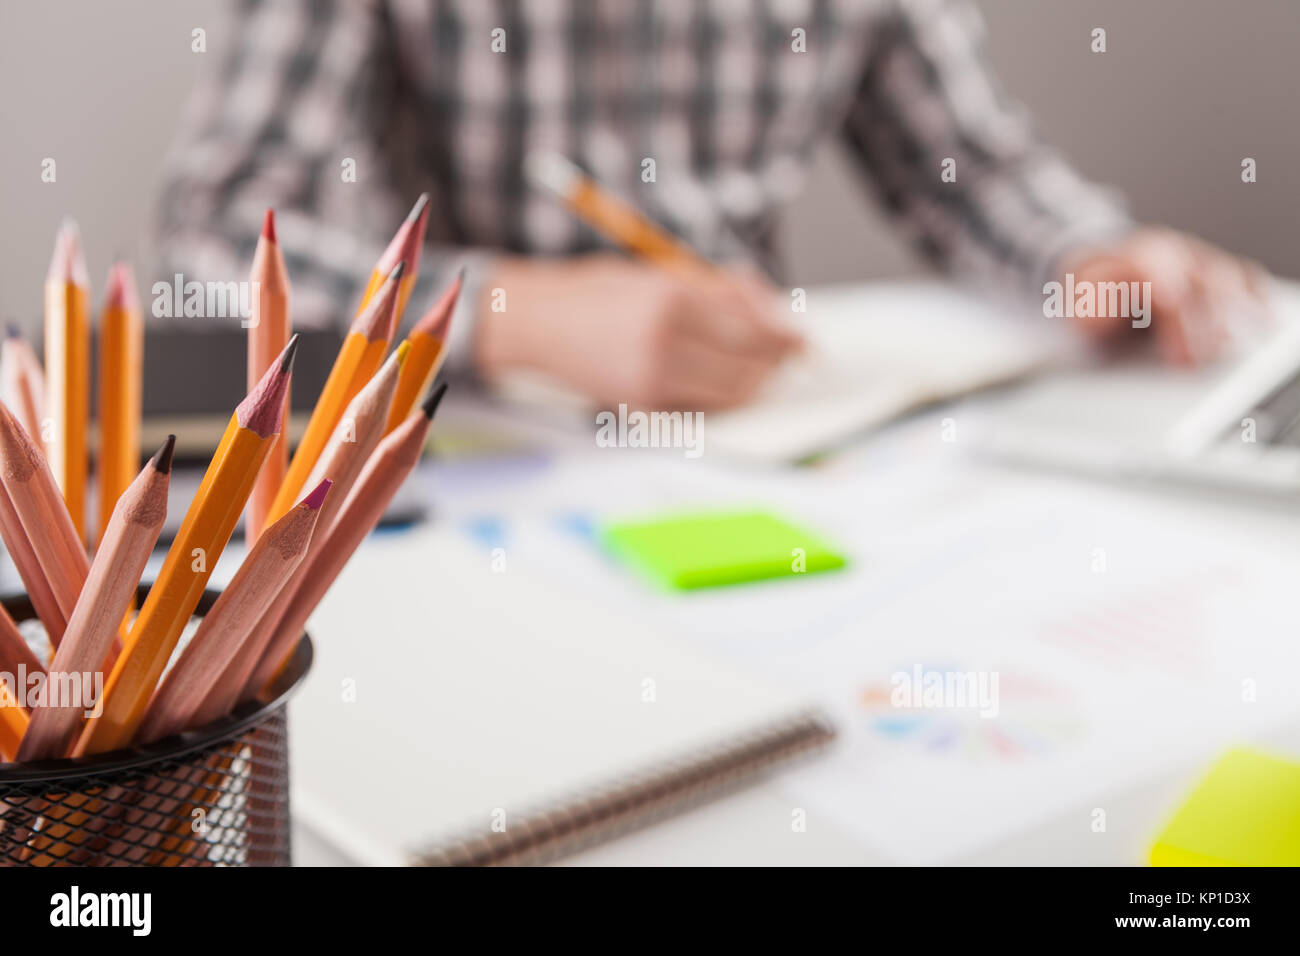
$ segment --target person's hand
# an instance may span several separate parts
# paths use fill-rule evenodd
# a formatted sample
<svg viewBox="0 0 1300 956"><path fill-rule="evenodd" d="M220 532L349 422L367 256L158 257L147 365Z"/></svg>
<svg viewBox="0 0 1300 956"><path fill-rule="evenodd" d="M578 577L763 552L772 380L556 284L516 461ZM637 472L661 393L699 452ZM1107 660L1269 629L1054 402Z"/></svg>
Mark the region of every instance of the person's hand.
<svg viewBox="0 0 1300 956"><path fill-rule="evenodd" d="M1073 273L1076 289L1086 282L1097 289L1099 283L1150 283L1149 330L1134 327L1132 306L1128 315L1114 314L1107 296L1097 295L1099 315L1074 319L1090 336L1112 343L1141 334L1154 333L1161 353L1171 363L1189 365L1200 364L1218 357L1238 335L1256 330L1267 319L1266 278L1263 269L1254 263L1233 256L1190 235L1162 228L1144 228L1109 246L1081 250L1066 260L1061 274Z"/></svg>
<svg viewBox="0 0 1300 956"><path fill-rule="evenodd" d="M689 277L613 255L598 255L568 260L506 259L485 283L478 312L475 358L480 370L489 375L509 368L530 367L548 373L596 400L658 409L708 409L734 406L749 400L783 358L802 345L800 337L775 319L773 287L750 270L719 269Z"/></svg>

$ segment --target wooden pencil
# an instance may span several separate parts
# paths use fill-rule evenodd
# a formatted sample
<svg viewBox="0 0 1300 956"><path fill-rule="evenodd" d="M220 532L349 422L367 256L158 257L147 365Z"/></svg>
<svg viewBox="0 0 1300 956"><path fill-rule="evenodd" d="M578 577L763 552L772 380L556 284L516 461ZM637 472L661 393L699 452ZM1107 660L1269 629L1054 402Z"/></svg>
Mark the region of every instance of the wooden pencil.
<svg viewBox="0 0 1300 956"><path fill-rule="evenodd" d="M170 435L117 501L64 639L51 662L50 674L74 677L104 671L106 657L124 613L131 601L165 521L172 457L176 438ZM32 760L67 756L89 704L85 702L47 701L36 707L17 759Z"/></svg>
<svg viewBox="0 0 1300 956"><path fill-rule="evenodd" d="M183 629L194 610L246 504L261 465L282 424L284 400L297 343L296 335L276 362L235 411L178 532L107 681L101 713L88 721L72 754L79 757L128 745L143 719L148 702Z"/></svg>
<svg viewBox="0 0 1300 956"><path fill-rule="evenodd" d="M0 604L0 673L16 673L20 665L29 673L45 673L45 668L22 635L8 610Z"/></svg>
<svg viewBox="0 0 1300 956"><path fill-rule="evenodd" d="M400 486L419 461L433 416L446 388L445 384L437 386L421 407L398 428L383 439L367 461L353 488L339 508L336 519L326 532L307 568L302 573L302 585L295 594L243 691L243 698L255 696L272 682L291 655L310 615L356 549L377 524Z"/></svg>
<svg viewBox="0 0 1300 956"><path fill-rule="evenodd" d="M89 412L90 341L89 304L89 282L79 234L74 223L69 219L60 230L45 285L45 350L47 385L47 407L53 424L48 443L51 470L63 495L79 540L85 541L86 487L88 472L87 435Z"/></svg>
<svg viewBox="0 0 1300 956"><path fill-rule="evenodd" d="M287 583L249 625L245 649L212 684L202 708L203 715L218 715L228 712L238 703L243 688L272 637L277 624L301 582L304 566L310 562L368 458L379 443L398 380L411 347L404 342L349 405L308 482L310 488L328 476L333 480L332 490L321 511L307 557Z"/></svg>
<svg viewBox="0 0 1300 956"><path fill-rule="evenodd" d="M136 740L145 744L195 726L201 726L222 716L226 710L206 714L200 708L216 680L241 650L257 620L293 574L305 556L332 481L323 478L295 508L266 529L253 546L231 580L208 613L155 694Z"/></svg>
<svg viewBox="0 0 1300 956"><path fill-rule="evenodd" d="M41 621L53 646L57 647L64 633L67 621L55 597L50 583L35 552L8 493L0 482L0 535L17 570L38 617Z"/></svg>
<svg viewBox="0 0 1300 956"><path fill-rule="evenodd" d="M44 410L44 379L34 352L16 327L11 325L7 330L4 342L0 347L0 397L11 409L32 438L39 441Z"/></svg>
<svg viewBox="0 0 1300 956"><path fill-rule="evenodd" d="M421 396L426 394L445 357L445 345L450 325L463 283L464 271L462 267L442 295L426 313L412 328L405 341L411 345L411 353L403 367L384 433L391 432L410 415Z"/></svg>
<svg viewBox="0 0 1300 956"><path fill-rule="evenodd" d="M43 455L7 407L0 402L0 477L37 560L44 573L64 621L70 620L89 569L89 559ZM62 631L57 638L51 633L52 644L62 640Z"/></svg>
<svg viewBox="0 0 1300 956"><path fill-rule="evenodd" d="M290 333L290 286L282 252L278 243L273 210L267 209L254 255L250 278L256 294L252 297L247 354L247 388L252 389L287 344ZM269 452L250 499L245 519L245 535L248 542L254 542L266 525L271 506L288 469L289 443L286 425L285 432ZM290 395L286 394L286 422Z"/></svg>
<svg viewBox="0 0 1300 956"><path fill-rule="evenodd" d="M347 406L380 366L388 346L399 284L405 267L403 263L399 263L352 324L311 415L303 436L291 459L288 471L273 503L268 520L276 520L293 506Z"/></svg>
<svg viewBox="0 0 1300 956"><path fill-rule="evenodd" d="M97 478L98 506L94 537L97 542L107 528L118 499L133 482L139 470L143 348L143 320L132 270L127 263L117 263L110 269L104 306L100 322L98 350L98 413L100 432Z"/></svg>
<svg viewBox="0 0 1300 956"><path fill-rule="evenodd" d="M421 194L374 267L362 296L358 312L364 311L373 296L382 286L387 277L400 263L404 263L404 271L399 288L396 306L392 318L392 328L389 332L390 340L399 326L407 304L417 281L420 260L429 212L429 195Z"/></svg>

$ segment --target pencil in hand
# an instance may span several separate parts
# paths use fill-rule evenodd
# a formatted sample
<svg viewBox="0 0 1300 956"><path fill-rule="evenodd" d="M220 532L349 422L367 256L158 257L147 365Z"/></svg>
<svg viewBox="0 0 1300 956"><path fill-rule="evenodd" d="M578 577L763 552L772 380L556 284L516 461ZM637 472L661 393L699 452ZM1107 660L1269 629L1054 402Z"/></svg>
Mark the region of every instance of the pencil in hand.
<svg viewBox="0 0 1300 956"><path fill-rule="evenodd" d="M18 754L18 760L34 760L67 756L86 711L93 705L86 695L90 689L82 687L82 700L73 705L48 700L52 688L69 686L62 674L73 680L104 670L106 658L123 617L134 596L143 571L161 532L165 518L175 436L171 434L119 498L107 524L81 596L71 618L64 639L55 654L49 672L60 677L60 683L48 682L46 699L35 709Z"/></svg>
<svg viewBox="0 0 1300 956"><path fill-rule="evenodd" d="M296 335L259 383L238 406L192 502L107 681L101 713L88 722L74 750L73 757L116 749L129 744L145 715L148 702L186 623L196 608L217 561L225 547L246 504L262 462L281 429L286 394L297 344Z"/></svg>
<svg viewBox="0 0 1300 956"><path fill-rule="evenodd" d="M294 508L264 531L247 555L232 579L213 605L154 696L137 736L138 743L147 743L217 719L232 710L236 701L225 704L215 700L206 710L203 706L225 668L241 653L256 621L295 571L306 553L324 503L331 489L331 481L325 478Z"/></svg>
<svg viewBox="0 0 1300 956"><path fill-rule="evenodd" d="M68 219L60 229L45 286L45 350L47 385L47 403L53 430L48 443L51 469L64 498L79 539L84 541L88 463L87 439L89 412L90 364L89 280L78 230L74 222Z"/></svg>

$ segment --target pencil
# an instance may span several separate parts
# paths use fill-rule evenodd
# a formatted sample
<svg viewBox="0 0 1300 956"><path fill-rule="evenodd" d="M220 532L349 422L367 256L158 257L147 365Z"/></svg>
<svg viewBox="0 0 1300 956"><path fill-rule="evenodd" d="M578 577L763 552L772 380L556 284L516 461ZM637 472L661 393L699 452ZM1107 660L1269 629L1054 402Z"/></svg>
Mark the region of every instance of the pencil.
<svg viewBox="0 0 1300 956"><path fill-rule="evenodd" d="M450 324L463 283L464 271L462 267L445 292L413 327L405 340L411 347L411 353L403 367L384 433L390 432L409 416L421 396L426 394L445 356L445 345Z"/></svg>
<svg viewBox="0 0 1300 956"><path fill-rule="evenodd" d="M133 272L127 263L117 263L110 269L105 302L100 324L98 356L98 413L100 428L97 483L98 507L95 535L96 542L106 531L119 497L133 482L139 469L143 344L143 323Z"/></svg>
<svg viewBox="0 0 1300 956"><path fill-rule="evenodd" d="M204 724L223 716L230 708L208 714L199 710L217 678L238 654L258 618L295 571L305 555L332 482L325 478L293 509L265 530L246 556L233 578L203 619L200 626L156 692L136 739L143 744Z"/></svg>
<svg viewBox="0 0 1300 956"><path fill-rule="evenodd" d="M638 210L610 194L568 159L556 152L530 153L525 162L526 175L537 185L557 195L578 218L621 247L659 265L693 274L710 270L714 267L684 243L655 223Z"/></svg>
<svg viewBox="0 0 1300 956"><path fill-rule="evenodd" d="M0 604L0 673L16 674L18 667L23 666L28 673L45 673L44 666L23 637L8 610Z"/></svg>
<svg viewBox="0 0 1300 956"><path fill-rule="evenodd" d="M391 335L391 323L404 264L399 262L366 307L353 322L310 417L306 430L290 462L289 469L273 503L268 520L276 520L292 507L347 406L380 366Z"/></svg>
<svg viewBox="0 0 1300 956"><path fill-rule="evenodd" d="M59 676L59 683L48 682L46 699L34 711L17 759L34 760L67 756L85 713L93 707L93 688L83 688L80 702L50 701L48 691L104 669L106 656L161 531L165 519L172 458L175 440L171 435L119 498L108 522L85 585L62 642L50 666L50 674Z"/></svg>
<svg viewBox="0 0 1300 956"><path fill-rule="evenodd" d="M0 532L11 559L14 563L35 611L46 631L53 646L57 647L65 631L67 620L60 608L52 589L7 491L0 485Z"/></svg>
<svg viewBox="0 0 1300 956"><path fill-rule="evenodd" d="M47 405L52 421L52 432L49 438L50 466L64 498L79 540L85 541L86 487L88 470L87 429L89 414L90 338L89 309L89 282L79 234L74 223L68 219L60 230L45 285L45 351L47 382Z"/></svg>
<svg viewBox="0 0 1300 956"><path fill-rule="evenodd" d="M247 388L252 389L286 345L290 334L290 286L282 252L277 240L273 210L267 209L251 267L251 282L255 293L252 299L247 356ZM250 499L245 520L246 540L254 542L265 526L273 501L288 469L288 438L286 431L269 452ZM286 417L290 397L286 394Z"/></svg>
<svg viewBox="0 0 1300 956"><path fill-rule="evenodd" d="M162 568L128 634L127 641L106 682L102 712L89 720L72 754L79 757L128 745L144 716L148 701L187 621L197 605L215 565L225 547L246 504L262 462L281 427L285 396L297 343L295 335L277 361L236 409L163 564Z"/></svg>
<svg viewBox="0 0 1300 956"><path fill-rule="evenodd" d="M44 456L6 406L0 405L0 477L39 566L43 571L64 622L70 620L89 569L89 559ZM63 636L61 630L57 638L51 633L51 640L56 646Z"/></svg>
<svg viewBox="0 0 1300 956"><path fill-rule="evenodd" d="M255 696L277 676L294 649L310 615L356 549L377 524L400 486L419 461L433 416L446 388L444 384L436 387L421 406L397 429L384 438L367 461L353 488L339 508L337 516L314 551L315 556L301 573L302 585L295 594L243 691L243 698Z"/></svg>
<svg viewBox="0 0 1300 956"><path fill-rule="evenodd" d="M39 441L44 410L44 378L34 352L15 326L10 325L7 330L5 339L0 348L0 381L2 385L0 396L11 409L32 438Z"/></svg>
<svg viewBox="0 0 1300 956"><path fill-rule="evenodd" d="M390 340L399 326L418 277L418 269L429 212L429 196L425 192L417 200L374 267L362 296L358 313L364 310L374 295L382 286L388 275L402 262L406 265L398 291L397 304L392 317L392 328L389 332Z"/></svg>
<svg viewBox="0 0 1300 956"><path fill-rule="evenodd" d="M305 565L312 561L343 500L347 496L366 461L379 443L398 379L411 347L403 343L349 405L308 482L309 488L327 476L333 479L332 491L322 507L312 544L303 563L259 616L250 622L244 650L213 683L202 709L204 715L220 716L234 707L295 592L300 588Z"/></svg>

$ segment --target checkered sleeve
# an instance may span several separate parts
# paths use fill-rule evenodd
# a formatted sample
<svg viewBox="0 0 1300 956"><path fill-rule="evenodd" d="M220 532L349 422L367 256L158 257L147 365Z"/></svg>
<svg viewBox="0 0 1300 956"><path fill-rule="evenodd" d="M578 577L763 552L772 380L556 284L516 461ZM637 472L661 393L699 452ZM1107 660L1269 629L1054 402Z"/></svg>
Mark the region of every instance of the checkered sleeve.
<svg viewBox="0 0 1300 956"><path fill-rule="evenodd" d="M367 232L366 224L384 217L394 228L404 212L383 184L390 181L378 168L389 67L385 23L376 0L242 0L235 9L229 38L214 41L223 48L218 66L199 86L167 164L159 214L159 260L165 274L182 273L199 281L239 279L247 275L265 208L277 210L277 232L293 285L294 325L302 327L346 324L371 268L390 237Z"/></svg>
<svg viewBox="0 0 1300 956"><path fill-rule="evenodd" d="M1085 181L1050 149L1037 140L1022 112L1006 103L984 61L981 46L984 26L975 9L963 0L893 0L873 35L868 64L843 130L849 144L869 172L888 209L911 226L923 251L945 268L992 283L1040 289L1066 252L1081 245L1115 238L1133 228L1117 199L1107 190Z"/></svg>

